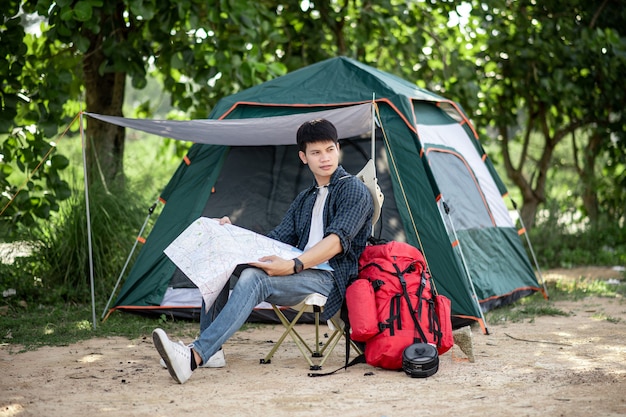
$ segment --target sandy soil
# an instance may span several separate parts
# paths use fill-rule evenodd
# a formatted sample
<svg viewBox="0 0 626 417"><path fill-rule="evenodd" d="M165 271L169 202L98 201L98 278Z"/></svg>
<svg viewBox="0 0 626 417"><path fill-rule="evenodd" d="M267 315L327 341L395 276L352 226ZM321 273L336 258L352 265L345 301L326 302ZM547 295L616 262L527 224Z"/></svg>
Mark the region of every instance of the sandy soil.
<svg viewBox="0 0 626 417"><path fill-rule="evenodd" d="M0 347L0 416L170 416L177 415L240 416L412 416L626 416L626 300L591 297L577 302L559 302L554 305L570 316L540 317L526 323L489 323L489 336L474 328L472 340L475 362L469 362L464 352L457 346L441 357L439 372L428 379L411 379L402 372L382 370L362 364L323 378L308 378L308 367L291 341L286 341L269 365L259 363L282 331L272 324L238 332L225 346L227 367L219 369L199 369L185 385L177 385L158 364L159 358L148 334L132 340L121 338L94 339L64 347L43 348L33 352L17 353L19 346L4 345ZM343 364L344 346L339 343L323 370L334 370ZM581 273L569 271L548 271L546 279ZM313 325L301 325L303 335L312 335ZM620 278L621 274L608 271L606 278Z"/></svg>

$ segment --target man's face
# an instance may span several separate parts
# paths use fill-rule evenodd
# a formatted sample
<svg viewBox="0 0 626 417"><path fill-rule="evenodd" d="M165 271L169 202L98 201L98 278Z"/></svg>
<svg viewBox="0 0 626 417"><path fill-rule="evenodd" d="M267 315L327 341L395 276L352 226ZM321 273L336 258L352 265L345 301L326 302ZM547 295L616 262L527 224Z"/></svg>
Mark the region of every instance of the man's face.
<svg viewBox="0 0 626 417"><path fill-rule="evenodd" d="M308 143L305 152L300 151L299 154L300 158L304 164L307 164L314 175L318 185L322 186L328 184L332 175L337 169L339 161L339 145L334 143L332 140Z"/></svg>

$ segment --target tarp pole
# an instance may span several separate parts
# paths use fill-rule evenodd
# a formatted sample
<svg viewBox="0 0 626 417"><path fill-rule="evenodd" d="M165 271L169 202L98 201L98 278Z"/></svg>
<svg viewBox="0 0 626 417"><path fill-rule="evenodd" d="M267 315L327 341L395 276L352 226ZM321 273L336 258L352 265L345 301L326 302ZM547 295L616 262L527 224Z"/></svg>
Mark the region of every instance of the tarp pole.
<svg viewBox="0 0 626 417"><path fill-rule="evenodd" d="M83 125L83 113L81 109L80 114L80 132L82 144L82 153L84 173L84 188L86 211L86 218L88 247L89 263L90 285L91 294L92 314L93 329L96 329L95 293L94 284L94 278L93 255L91 233L90 207L89 200L89 187L87 171L86 146L85 133Z"/></svg>
<svg viewBox="0 0 626 417"><path fill-rule="evenodd" d="M371 158L374 162L374 166L376 167L375 152L375 142L376 126L375 119L376 121L375 102L375 94L374 92L372 96L371 117Z"/></svg>
<svg viewBox="0 0 626 417"><path fill-rule="evenodd" d="M108 300L102 314L101 319L105 319L104 318L107 312L110 304L124 275L128 265L145 229L150 218L156 207L158 200L148 209L148 214L137 236L120 274Z"/></svg>
<svg viewBox="0 0 626 417"><path fill-rule="evenodd" d="M441 196L442 205L445 212L448 217L450 224L454 237L461 259L462 264L469 282L473 298L477 306L482 320L484 324L485 332L488 336L489 333L486 320L479 302L467 263L455 228L453 222L452 218L450 215L450 209L449 207L443 198L443 196ZM444 220L444 224L446 223Z"/></svg>
<svg viewBox="0 0 626 417"><path fill-rule="evenodd" d="M375 93L372 94L371 118L371 152L370 156L374 163L374 175L377 179L376 171L376 167L375 140L376 129L375 131L376 124L375 121L376 117L375 106ZM372 223L371 236L374 237L375 233L375 225Z"/></svg>
<svg viewBox="0 0 626 417"><path fill-rule="evenodd" d="M544 291L545 297L549 298L547 287L540 268L527 231L520 212L519 211L516 202L509 196L509 198L517 214L521 227L521 231L524 235L536 269L542 284Z"/></svg>

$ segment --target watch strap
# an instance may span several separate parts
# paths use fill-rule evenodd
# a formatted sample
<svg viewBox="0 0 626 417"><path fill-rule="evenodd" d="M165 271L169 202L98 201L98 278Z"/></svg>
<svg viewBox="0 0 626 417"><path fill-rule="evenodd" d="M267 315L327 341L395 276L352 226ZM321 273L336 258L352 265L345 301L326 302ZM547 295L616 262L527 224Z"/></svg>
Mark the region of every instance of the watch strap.
<svg viewBox="0 0 626 417"><path fill-rule="evenodd" d="M303 264L298 258L294 258L294 274L296 274L300 272L304 269L304 265Z"/></svg>

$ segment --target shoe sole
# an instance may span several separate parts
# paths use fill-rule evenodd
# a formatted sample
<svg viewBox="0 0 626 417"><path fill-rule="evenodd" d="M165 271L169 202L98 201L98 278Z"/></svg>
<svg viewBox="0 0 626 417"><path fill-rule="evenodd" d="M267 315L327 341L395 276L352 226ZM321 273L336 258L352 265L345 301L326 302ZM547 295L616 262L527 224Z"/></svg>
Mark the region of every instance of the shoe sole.
<svg viewBox="0 0 626 417"><path fill-rule="evenodd" d="M171 365L168 354L158 332L153 332L153 342L157 350L167 366L167 370L173 379L180 384L182 384L178 376Z"/></svg>
<svg viewBox="0 0 626 417"><path fill-rule="evenodd" d="M200 368L207 369L214 369L223 368L227 365L225 364L227 363L223 362L221 364L215 365L211 363L203 364L199 366L198 365L198 369L202 369ZM160 364L163 369L167 369L167 366L165 362L160 363Z"/></svg>

